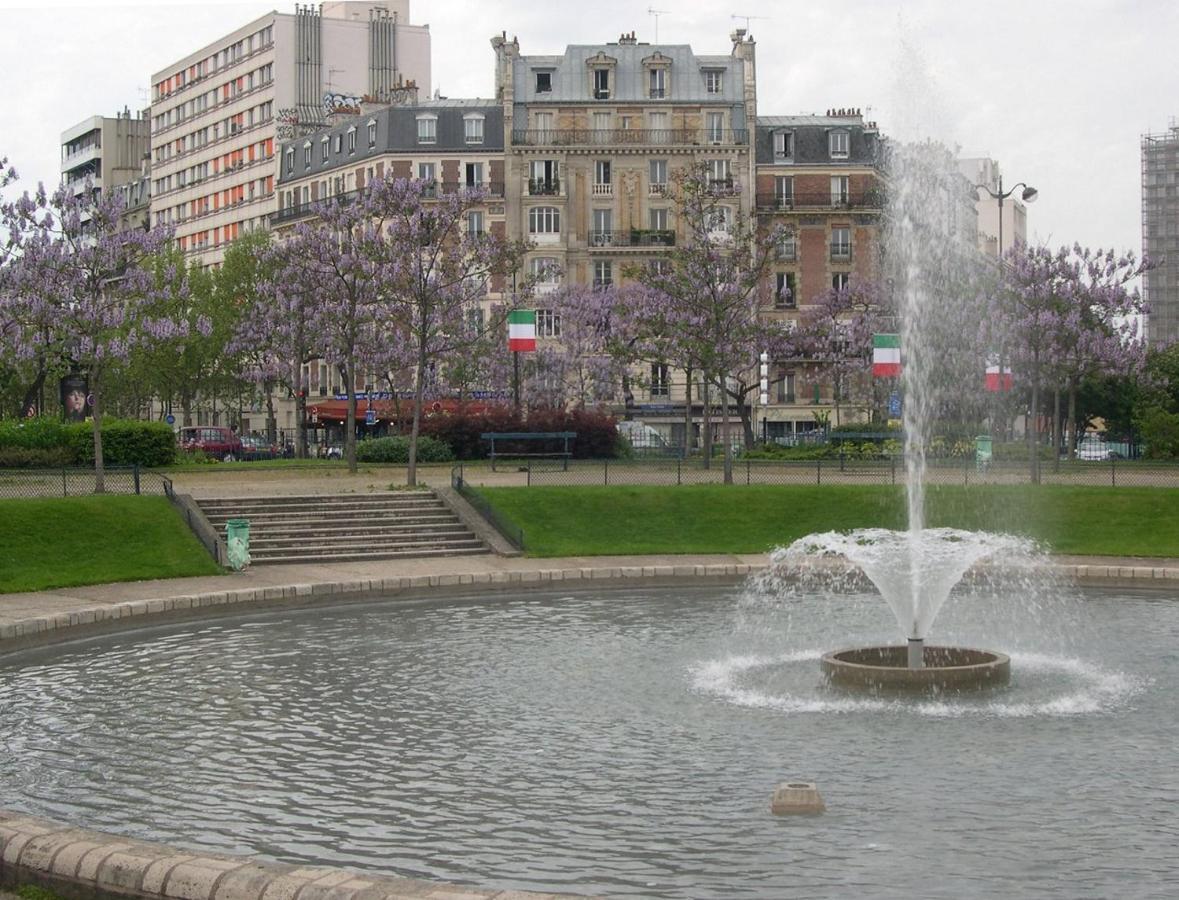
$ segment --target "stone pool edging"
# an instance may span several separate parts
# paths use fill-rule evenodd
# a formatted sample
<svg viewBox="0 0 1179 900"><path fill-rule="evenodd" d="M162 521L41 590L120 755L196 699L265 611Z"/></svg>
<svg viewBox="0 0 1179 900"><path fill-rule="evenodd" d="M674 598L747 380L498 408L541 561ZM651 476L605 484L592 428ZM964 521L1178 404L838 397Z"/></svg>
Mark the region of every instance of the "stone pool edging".
<svg viewBox="0 0 1179 900"><path fill-rule="evenodd" d="M328 866L304 866L267 862L253 856L190 852L167 846L119 837L0 809L0 887L29 883L45 886L72 900L127 900L411 900L556 900L570 895L494 890L387 876ZM379 597L417 601L442 591L481 589L499 593L511 590L635 583L682 583L703 578L733 581L765 570L769 562L649 564L637 556L632 564L544 566L539 560L534 568L425 574L380 578L290 583L184 594L104 604L24 618L0 626L0 655L96 633L189 618L205 618L240 611L288 608L332 602L358 602ZM1138 588L1169 588L1179 596L1179 567L1070 562L1055 564L1059 575L1080 582Z"/></svg>
<svg viewBox="0 0 1179 900"><path fill-rule="evenodd" d="M375 874L324 866L304 866L263 861L255 857L184 851L163 845L112 836L29 816L0 810L0 886L12 887L32 882L74 900L97 898L175 898L179 900L411 900L560 900L564 895L506 890L491 890Z"/></svg>

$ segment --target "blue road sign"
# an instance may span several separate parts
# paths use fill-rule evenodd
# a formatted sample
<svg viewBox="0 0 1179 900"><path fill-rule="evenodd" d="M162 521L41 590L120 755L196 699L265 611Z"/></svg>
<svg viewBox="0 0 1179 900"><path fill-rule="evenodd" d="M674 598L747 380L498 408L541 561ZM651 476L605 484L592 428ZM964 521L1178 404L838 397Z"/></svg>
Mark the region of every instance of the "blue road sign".
<svg viewBox="0 0 1179 900"><path fill-rule="evenodd" d="M370 408L366 410L365 421L366 425L372 425L376 424L376 411Z"/></svg>
<svg viewBox="0 0 1179 900"><path fill-rule="evenodd" d="M902 406L901 396L899 392L894 391L890 393L888 401L888 408L889 416L894 418L901 416Z"/></svg>

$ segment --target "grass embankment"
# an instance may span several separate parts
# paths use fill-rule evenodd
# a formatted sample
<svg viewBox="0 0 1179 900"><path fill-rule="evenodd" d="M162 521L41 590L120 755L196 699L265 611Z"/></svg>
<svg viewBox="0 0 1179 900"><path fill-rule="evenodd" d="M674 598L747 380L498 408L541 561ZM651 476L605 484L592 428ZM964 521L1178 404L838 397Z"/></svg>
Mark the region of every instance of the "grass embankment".
<svg viewBox="0 0 1179 900"><path fill-rule="evenodd" d="M0 593L41 590L79 585L221 573L219 568L165 497L109 495L65 498L7 500L0 502Z"/></svg>
<svg viewBox="0 0 1179 900"><path fill-rule="evenodd" d="M481 488L481 492L495 508L524 530L527 555L539 557L593 555L683 553L761 553L810 533L866 527L904 528L905 500L902 488L889 486L700 486ZM1179 557L1179 489L1012 485L1008 486L930 487L927 497L927 524L1022 534L1043 542L1053 553L1066 554Z"/></svg>

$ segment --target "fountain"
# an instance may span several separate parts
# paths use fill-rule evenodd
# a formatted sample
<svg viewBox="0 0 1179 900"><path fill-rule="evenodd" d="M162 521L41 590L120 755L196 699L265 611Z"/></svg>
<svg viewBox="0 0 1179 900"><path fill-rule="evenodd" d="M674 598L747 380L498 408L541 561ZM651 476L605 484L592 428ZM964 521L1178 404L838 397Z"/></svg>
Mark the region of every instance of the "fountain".
<svg viewBox="0 0 1179 900"><path fill-rule="evenodd" d="M1021 537L925 526L926 451L937 415L963 394L963 385L981 384L982 361L968 337L979 330L983 310L972 282L980 267L970 231L959 226L967 190L949 151L940 144L926 141L896 145L890 152L890 217L885 239L901 340L905 477L908 529L900 532L878 529L811 535L772 555L775 569L798 572L813 556L840 556L859 568L883 595L908 645L842 649L822 655L821 668L832 683L852 688L962 690L1001 686L1009 681L1010 659L1000 652L956 646L926 646L926 636L953 588L975 564L995 559L1028 561L1037 554L1034 545Z"/></svg>

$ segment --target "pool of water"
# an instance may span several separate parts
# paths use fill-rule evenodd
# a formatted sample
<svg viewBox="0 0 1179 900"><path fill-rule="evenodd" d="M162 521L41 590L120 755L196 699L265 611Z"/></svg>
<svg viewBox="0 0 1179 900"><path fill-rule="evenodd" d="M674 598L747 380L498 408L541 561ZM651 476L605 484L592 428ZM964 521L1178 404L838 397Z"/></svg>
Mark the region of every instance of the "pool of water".
<svg viewBox="0 0 1179 900"><path fill-rule="evenodd" d="M1159 594L1065 592L1048 604L970 595L952 597L931 633L931 642L956 641L1011 653L1011 687L967 698L895 699L842 694L821 681L817 657L830 648L896 640L894 621L881 599L863 594L766 603L733 586L454 598L422 604L385 603L279 612L119 634L0 658L0 806L120 834L184 846L502 887L635 897L776 898L827 896L1170 897L1179 881L1179 768L1176 764L1179 603ZM767 809L775 782L817 781L829 808L821 818L775 818Z"/></svg>

